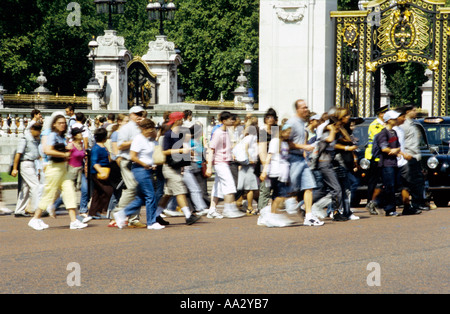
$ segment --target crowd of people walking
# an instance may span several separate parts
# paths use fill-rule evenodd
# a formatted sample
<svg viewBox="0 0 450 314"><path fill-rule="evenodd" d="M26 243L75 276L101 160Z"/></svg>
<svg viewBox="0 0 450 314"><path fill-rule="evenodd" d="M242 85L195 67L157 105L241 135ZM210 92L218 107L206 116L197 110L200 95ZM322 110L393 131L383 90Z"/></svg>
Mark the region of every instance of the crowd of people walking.
<svg viewBox="0 0 450 314"><path fill-rule="evenodd" d="M71 230L86 228L91 219L110 219L108 227L160 230L169 225L166 216L184 216L187 225L195 224L203 215L209 219L238 218L248 215L257 215L257 225L272 227L285 227L295 223L291 215L304 212L303 224L307 226L323 226L326 216L335 221L358 220L351 208L352 193L358 185L357 171L359 166L357 157L358 141L353 134L353 128L363 119L352 117L346 108L334 108L320 115L310 112L305 100L297 100L294 105L294 115L289 119L279 122L276 111L271 108L265 113L262 126L256 117L248 115L244 118L228 111L221 112L210 134L206 134L204 126L198 121L192 121L191 111L166 113L163 122L157 125L142 107L133 106L128 113L98 118L92 135L85 116L70 106L63 112L56 112L44 120L37 109L32 111L33 118L18 145L11 174L20 177L17 205L14 213L16 217L32 217L27 225L36 230L48 229L41 216L56 217L56 209L63 203L69 214ZM427 208L424 196L424 179L421 174L419 140L411 122L415 117L415 107L406 107L395 110L379 109L377 118L369 128L369 142L365 156L371 162L367 210L372 214L398 215L396 194L401 190L403 214L418 214ZM212 190L208 192L207 179L214 176ZM140 219L141 207L145 207L145 224ZM223 211L218 206L219 202L224 202ZM77 190L82 197L77 200Z"/></svg>

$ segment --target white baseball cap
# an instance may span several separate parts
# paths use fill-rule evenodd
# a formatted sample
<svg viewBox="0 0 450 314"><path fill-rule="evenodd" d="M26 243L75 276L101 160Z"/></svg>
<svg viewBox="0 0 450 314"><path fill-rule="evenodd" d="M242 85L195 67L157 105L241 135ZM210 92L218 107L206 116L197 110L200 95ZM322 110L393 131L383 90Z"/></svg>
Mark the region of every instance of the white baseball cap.
<svg viewBox="0 0 450 314"><path fill-rule="evenodd" d="M383 120L384 118L384 122L388 122L386 121L393 119L397 119L400 115L400 113L396 111L392 110L387 111L384 115Z"/></svg>
<svg viewBox="0 0 450 314"><path fill-rule="evenodd" d="M130 114L133 113L137 113L145 111L141 106L135 106L131 108L130 108L129 112Z"/></svg>

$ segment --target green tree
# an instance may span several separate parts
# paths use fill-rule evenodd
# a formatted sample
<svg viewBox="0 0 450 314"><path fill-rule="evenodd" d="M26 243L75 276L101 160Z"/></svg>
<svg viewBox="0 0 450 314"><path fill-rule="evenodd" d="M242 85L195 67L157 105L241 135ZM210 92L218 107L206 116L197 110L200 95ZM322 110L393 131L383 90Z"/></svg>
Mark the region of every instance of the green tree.
<svg viewBox="0 0 450 314"><path fill-rule="evenodd" d="M421 92L420 87L429 79L424 75L426 66L418 63L396 63L383 66L386 78L386 85L392 94L391 99L391 106L395 108L410 104L413 104L417 106L421 106Z"/></svg>

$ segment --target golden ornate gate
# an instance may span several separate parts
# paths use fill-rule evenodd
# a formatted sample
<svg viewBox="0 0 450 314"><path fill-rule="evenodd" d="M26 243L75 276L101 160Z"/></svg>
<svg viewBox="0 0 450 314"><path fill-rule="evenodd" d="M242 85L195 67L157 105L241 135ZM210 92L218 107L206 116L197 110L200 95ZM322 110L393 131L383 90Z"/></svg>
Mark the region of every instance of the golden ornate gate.
<svg viewBox="0 0 450 314"><path fill-rule="evenodd" d="M368 3L365 11L343 11L331 12L331 16L336 22L336 65L335 98L336 106L349 108L355 116L366 117L374 114L374 82L376 78L374 74L378 69L386 64L404 62L414 62L425 64L433 73L433 91L432 116L448 115L448 78L450 23L450 8L445 6L445 0L373 0Z"/></svg>

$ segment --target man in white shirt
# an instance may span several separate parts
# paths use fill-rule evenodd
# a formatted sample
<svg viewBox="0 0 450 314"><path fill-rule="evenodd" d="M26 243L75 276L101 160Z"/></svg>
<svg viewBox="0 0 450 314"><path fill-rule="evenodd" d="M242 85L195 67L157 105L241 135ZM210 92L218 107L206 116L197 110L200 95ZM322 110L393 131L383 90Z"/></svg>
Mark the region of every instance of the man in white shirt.
<svg viewBox="0 0 450 314"><path fill-rule="evenodd" d="M133 140L141 131L137 124L144 118L144 109L139 106L134 106L129 111L129 122L119 130L117 144L119 151L117 158L118 159L122 177L126 187L123 191L117 206L112 213L113 214L124 208L135 199L138 184L134 177L133 173L131 171L130 148ZM139 221L139 215L135 215L128 218L128 227L144 228L147 226Z"/></svg>

